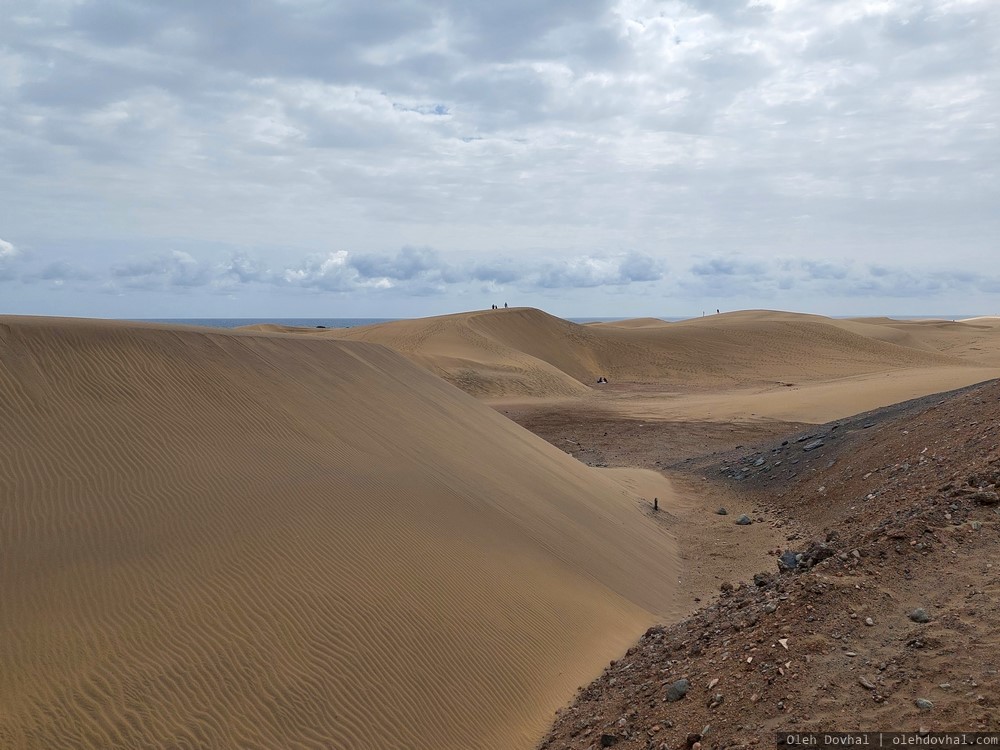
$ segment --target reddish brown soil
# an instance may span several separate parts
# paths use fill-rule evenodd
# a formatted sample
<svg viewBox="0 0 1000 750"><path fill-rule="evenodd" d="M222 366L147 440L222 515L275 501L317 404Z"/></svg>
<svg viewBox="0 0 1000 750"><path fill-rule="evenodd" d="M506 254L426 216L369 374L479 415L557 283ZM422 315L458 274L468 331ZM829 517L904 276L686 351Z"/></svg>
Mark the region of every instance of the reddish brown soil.
<svg viewBox="0 0 1000 750"><path fill-rule="evenodd" d="M771 568L754 577L735 569L716 600L681 622L654 628L557 716L542 748L685 748L700 740L704 749L772 744L778 730L1000 730L1000 517L996 485L1000 480L1000 383L993 382L945 396L927 398L820 427L794 425L783 438L766 429L754 448L725 446L725 426L706 427L702 437L680 437L668 427L642 427L639 453L622 446L621 455L641 456L641 466L683 468L693 480L754 506L751 515L791 529L784 544L816 561L809 569L779 573L774 548ZM621 425L577 425L574 429L605 463L615 462L613 445L602 443L605 431L619 440L630 433ZM567 436L543 420L522 414L511 416L554 442ZM683 677L691 687L681 700L667 702L667 687ZM918 606L926 610L931 621L922 625L907 617ZM717 453L697 456L698 439ZM933 702L932 708L917 708L919 697ZM824 445L804 451L816 439Z"/></svg>

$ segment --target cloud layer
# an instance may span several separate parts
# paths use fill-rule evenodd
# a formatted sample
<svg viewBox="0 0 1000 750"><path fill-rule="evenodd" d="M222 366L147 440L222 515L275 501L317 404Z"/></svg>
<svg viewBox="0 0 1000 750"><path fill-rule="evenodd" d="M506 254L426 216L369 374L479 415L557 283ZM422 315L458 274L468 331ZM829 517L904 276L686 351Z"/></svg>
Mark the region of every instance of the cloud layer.
<svg viewBox="0 0 1000 750"><path fill-rule="evenodd" d="M0 12L0 154L0 275L7 283L58 282L81 289L176 290L178 311L194 297L253 284L343 295L408 294L424 299L479 285L519 285L549 304L556 290L588 290L595 315L619 306L627 289L642 290L645 313L668 312L677 293L715 295L741 279L745 290L857 283L856 293L919 302L929 295L953 310L961 283L928 271L969 268L986 277L997 276L1000 191L1000 6L990 0L889 0L864 4L848 0L551 0L510 2L261 0L235 10L224 2L150 4L133 0L10 0ZM18 304L44 313L53 296L22 293ZM813 298L789 296L793 306L808 307ZM30 248L15 259L4 247ZM86 315L86 293L74 301Z"/></svg>

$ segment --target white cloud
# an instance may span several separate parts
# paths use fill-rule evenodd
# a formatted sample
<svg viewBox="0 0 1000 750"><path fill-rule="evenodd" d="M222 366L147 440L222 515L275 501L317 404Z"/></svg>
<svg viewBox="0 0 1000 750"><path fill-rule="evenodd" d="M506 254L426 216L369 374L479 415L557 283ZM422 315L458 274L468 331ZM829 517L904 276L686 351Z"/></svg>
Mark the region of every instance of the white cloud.
<svg viewBox="0 0 1000 750"><path fill-rule="evenodd" d="M535 290L592 289L591 303L617 306L626 281L672 293L676 282L716 295L729 262L756 264L792 257L818 264L883 257L893 266L931 267L942 254L996 276L1000 173L995 169L1000 103L1000 5L984 0L931 3L920 0L800 2L604 0L485 3L408 1L308 3L263 0L235 15L223 2L149 4L125 0L15 1L0 11L0 173L18 190L4 192L6 231L31 248L86 239L90 256L70 259L80 267L115 266L115 286L184 291L186 299L255 284L360 293L377 291L452 298L469 283L516 285ZM255 249L253 265L203 258L193 264L162 249L217 246ZM157 261L145 269L105 248L123 245ZM703 258L705 272L665 276L663 268L687 269ZM325 250L331 246L351 249L341 264ZM632 261L608 251L634 247ZM782 283L795 287L797 276L785 270ZM384 247L412 250L384 257Z"/></svg>

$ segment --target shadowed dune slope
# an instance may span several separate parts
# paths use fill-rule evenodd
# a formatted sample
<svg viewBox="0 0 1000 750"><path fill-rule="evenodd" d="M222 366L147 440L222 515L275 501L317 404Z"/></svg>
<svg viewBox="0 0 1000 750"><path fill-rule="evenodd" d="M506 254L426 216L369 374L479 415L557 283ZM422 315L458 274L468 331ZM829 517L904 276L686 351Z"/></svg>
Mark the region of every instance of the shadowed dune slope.
<svg viewBox="0 0 1000 750"><path fill-rule="evenodd" d="M823 380L885 370L965 364L933 339L926 341L891 326L838 321L819 316L767 311L752 311L711 316L675 323L653 324L643 319L636 325L577 325L534 309L519 308L405 321L325 332L328 336L386 344L476 396L496 397L516 395L549 396L577 396L601 374L618 381L669 382L681 384L735 385L762 383L791 378L797 381Z"/></svg>
<svg viewBox="0 0 1000 750"><path fill-rule="evenodd" d="M553 711L671 604L677 564L671 540L622 488L385 347L304 336L191 331L160 326L45 319L0 318L0 683L0 747L9 748L203 747L208 748L470 748L531 747Z"/></svg>

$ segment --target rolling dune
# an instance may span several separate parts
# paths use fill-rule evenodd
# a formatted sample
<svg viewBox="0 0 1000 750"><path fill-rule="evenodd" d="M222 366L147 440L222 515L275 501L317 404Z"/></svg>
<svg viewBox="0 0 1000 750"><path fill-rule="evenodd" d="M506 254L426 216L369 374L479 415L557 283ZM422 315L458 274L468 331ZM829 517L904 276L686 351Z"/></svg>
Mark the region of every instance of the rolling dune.
<svg viewBox="0 0 1000 750"><path fill-rule="evenodd" d="M820 316L766 311L752 311L710 316L674 323L645 319L608 324L578 325L531 308L476 312L323 332L326 336L385 344L478 397L584 397L598 376L605 375L615 382L629 381L683 386L736 387L774 383L778 381L817 382L875 372L987 364L972 356L959 356L979 338L996 335L996 329L959 323L948 324L943 335L939 326L838 321Z"/></svg>
<svg viewBox="0 0 1000 750"><path fill-rule="evenodd" d="M5 748L206 747L277 748L468 748L531 747L556 709L657 617L671 613L677 562L672 540L632 494L385 347L314 336L213 331L77 320L0 318L0 683L0 746ZM470 346L494 340L507 322L498 320L467 331L424 336L429 345ZM557 382L561 369L524 360ZM557 355L583 364L569 346Z"/></svg>

